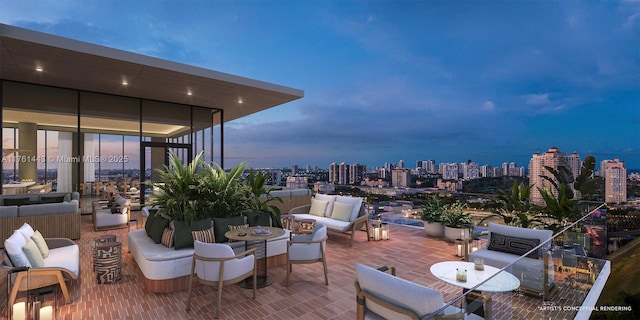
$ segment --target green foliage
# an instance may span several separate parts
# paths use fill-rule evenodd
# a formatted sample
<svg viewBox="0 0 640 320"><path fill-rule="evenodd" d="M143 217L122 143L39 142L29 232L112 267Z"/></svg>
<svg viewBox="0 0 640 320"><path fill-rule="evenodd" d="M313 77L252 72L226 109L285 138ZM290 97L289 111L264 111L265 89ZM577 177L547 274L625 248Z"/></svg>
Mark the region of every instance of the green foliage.
<svg viewBox="0 0 640 320"><path fill-rule="evenodd" d="M265 184L268 178L268 173L256 172L252 169L251 169L245 181L247 194L246 194L248 209L270 213L273 225L277 227L282 227L280 214L281 214L279 207L269 204L270 202L275 201L283 204L282 198L272 196L270 192L277 188L271 186L266 189Z"/></svg>
<svg viewBox="0 0 640 320"><path fill-rule="evenodd" d="M421 219L429 223L438 222L442 222L444 213L446 209L446 205L442 204L439 195L433 195L426 200L426 202L422 206Z"/></svg>
<svg viewBox="0 0 640 320"><path fill-rule="evenodd" d="M235 168L230 169L228 173L218 165L212 166L207 165L200 178L199 191L202 208L207 212L209 217L226 217L239 216L247 208L246 187L242 184L241 179L246 167L246 163L240 163Z"/></svg>
<svg viewBox="0 0 640 320"><path fill-rule="evenodd" d="M445 210L443 216L443 221L447 226L457 228L463 227L465 225L473 224L473 221L470 215L464 212L465 207L466 209L466 204L462 203L454 203L450 205L446 205Z"/></svg>
<svg viewBox="0 0 640 320"><path fill-rule="evenodd" d="M595 190L598 183L603 177L593 177L596 161L594 157L589 155L584 158L579 176L575 180L574 184L574 188L580 192L582 199L591 200L591 195Z"/></svg>
<svg viewBox="0 0 640 320"><path fill-rule="evenodd" d="M176 154L171 154L169 166L165 166L164 170L156 170L162 182L154 185L159 191L151 204L162 207L163 212L173 219L188 221L193 221L197 215L198 184L199 184L198 176L203 167L203 159L202 154L197 155L191 163L185 166Z"/></svg>
<svg viewBox="0 0 640 320"><path fill-rule="evenodd" d="M221 167L208 165L204 160L202 151L188 165L184 165L178 156L172 153L170 157L170 164L162 170L157 169L161 182L154 185L159 191L150 205L161 207L164 213L175 220L189 222L208 217L226 217L238 215L247 207L244 188L240 179L246 167L245 163L241 164L232 169L227 174Z"/></svg>
<svg viewBox="0 0 640 320"><path fill-rule="evenodd" d="M531 211L533 207L530 202L530 198L531 186L522 182L514 181L510 192L500 191L494 200L493 198L490 204L492 214L482 219L481 222L493 217L501 217L506 225L516 226L525 228L529 228L541 222L537 216L537 212Z"/></svg>

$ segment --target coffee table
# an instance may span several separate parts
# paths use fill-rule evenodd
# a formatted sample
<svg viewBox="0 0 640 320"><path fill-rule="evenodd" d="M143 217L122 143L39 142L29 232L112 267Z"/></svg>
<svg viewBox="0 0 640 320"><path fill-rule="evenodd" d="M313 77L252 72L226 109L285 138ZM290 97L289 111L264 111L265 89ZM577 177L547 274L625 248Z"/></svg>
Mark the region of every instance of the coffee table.
<svg viewBox="0 0 640 320"><path fill-rule="evenodd" d="M267 274L267 240L270 239L279 237L285 234L284 229L273 227L260 227L271 232L268 234L261 234L259 235L255 234L256 227L249 227L229 231L225 233L225 237L233 240L245 242L245 250L248 250L250 246L260 250L259 243L262 241L264 250L264 258L259 261L256 267L257 276L257 282L256 286L260 288L268 286L272 284ZM239 283L242 288L253 288L253 278L251 277ZM259 253L256 250L256 255Z"/></svg>
<svg viewBox="0 0 640 320"><path fill-rule="evenodd" d="M476 286L481 283L473 292L469 293L466 297L476 297L471 299L465 299L465 305L479 304L475 307L469 309L476 310L474 312L485 318L491 318L491 308L488 304L491 300L490 295L485 295L481 292L506 292L516 290L520 285L519 279L512 274L505 271L499 272L500 269L490 266L484 264L484 270L480 271L474 269L474 262L452 261L433 264L430 268L431 273L439 279L451 284L464 288L463 293L465 293ZM456 269L466 270L467 274L467 282L456 281ZM483 283L482 282L494 275L496 276ZM479 297L482 302L477 302Z"/></svg>

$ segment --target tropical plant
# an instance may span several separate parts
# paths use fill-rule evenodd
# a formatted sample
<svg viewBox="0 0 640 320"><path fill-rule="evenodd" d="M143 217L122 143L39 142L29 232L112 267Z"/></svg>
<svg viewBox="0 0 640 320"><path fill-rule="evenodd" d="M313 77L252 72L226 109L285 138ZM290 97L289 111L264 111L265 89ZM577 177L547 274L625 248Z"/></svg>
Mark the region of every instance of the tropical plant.
<svg viewBox="0 0 640 320"><path fill-rule="evenodd" d="M454 203L446 206L443 216L443 221L445 224L447 226L455 228L461 228L465 225L470 225L474 223L470 215L464 212L465 207L466 209L466 204L462 203Z"/></svg>
<svg viewBox="0 0 640 320"><path fill-rule="evenodd" d="M494 217L500 217L506 225L528 228L541 223L536 212L532 211L533 206L530 202L530 198L531 186L522 182L514 181L511 190L511 192L499 191L498 195L491 202L491 214L483 218L481 222Z"/></svg>
<svg viewBox="0 0 640 320"><path fill-rule="evenodd" d="M241 179L246 167L246 163L241 163L227 171L217 165L212 166L207 165L202 172L200 179L200 183L198 187L203 209L207 212L209 217L221 217L221 218L241 215L243 211L247 208L246 188L242 183Z"/></svg>
<svg viewBox="0 0 640 320"><path fill-rule="evenodd" d="M251 169L245 181L247 196L246 194L247 202L247 209L263 212L266 212L270 214L273 226L282 227L281 222L280 209L275 205L269 204L274 201L281 203L283 203L282 198L271 195L271 191L277 189L273 186L265 187L269 174L262 172L256 172L252 169Z"/></svg>
<svg viewBox="0 0 640 320"><path fill-rule="evenodd" d="M592 193L599 178L593 178L593 172L595 165L595 158L589 154L583 161L579 175L575 180L571 171L566 164L560 165L557 170L546 165L545 168L552 176L543 175L539 176L550 183L550 187L544 188L537 187L545 203L545 207L538 207L538 209L550 218L550 221L545 222L545 228L558 232L566 225L578 219L581 215L577 207L580 200L585 199ZM574 190L579 191L577 195Z"/></svg>
<svg viewBox="0 0 640 320"><path fill-rule="evenodd" d="M172 153L170 156L170 161L169 165L164 167L164 170L156 169L160 179L161 183L154 184L158 191L150 205L161 207L164 213L173 219L183 221L192 221L197 218L201 213L198 203L200 198L198 190L199 184L199 176L205 166L202 153L198 154L189 165L184 165L178 156Z"/></svg>
<svg viewBox="0 0 640 320"><path fill-rule="evenodd" d="M446 206L442 204L439 195L433 195L428 198L422 208L420 216L422 220L428 223L441 222L443 221L443 216Z"/></svg>

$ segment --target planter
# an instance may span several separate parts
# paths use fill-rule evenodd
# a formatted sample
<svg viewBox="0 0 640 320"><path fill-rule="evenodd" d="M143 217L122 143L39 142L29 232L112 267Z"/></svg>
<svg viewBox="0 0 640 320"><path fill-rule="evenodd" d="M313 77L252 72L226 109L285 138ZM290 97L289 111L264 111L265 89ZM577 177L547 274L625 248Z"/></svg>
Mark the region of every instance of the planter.
<svg viewBox="0 0 640 320"><path fill-rule="evenodd" d="M457 239L460 239L462 235L465 239L470 237L468 228L459 228L447 226L444 226L444 238L449 241L453 242Z"/></svg>
<svg viewBox="0 0 640 320"><path fill-rule="evenodd" d="M429 223L425 221L424 222L424 229L426 233L427 236L436 237L443 237L444 235L444 224L441 222L435 222Z"/></svg>

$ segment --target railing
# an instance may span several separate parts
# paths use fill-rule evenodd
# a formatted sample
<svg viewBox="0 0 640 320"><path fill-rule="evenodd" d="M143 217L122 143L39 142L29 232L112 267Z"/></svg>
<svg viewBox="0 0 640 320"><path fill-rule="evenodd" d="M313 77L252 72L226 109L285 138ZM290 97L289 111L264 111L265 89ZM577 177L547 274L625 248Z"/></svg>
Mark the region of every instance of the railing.
<svg viewBox="0 0 640 320"><path fill-rule="evenodd" d="M481 317L488 319L588 319L592 312L598 310L596 304L611 271L611 263L604 259L607 253L606 228L606 213L602 209L604 204L590 206L585 210L586 214L580 219L564 228L550 239L524 254L498 271L492 276L474 286L452 299L441 308L427 317L429 319L454 307L465 309L471 319ZM478 290L496 285L506 276L519 279L520 284L519 289L503 292L490 292ZM630 311L631 306L607 306L608 309ZM540 257L535 259L528 256L539 252Z"/></svg>

